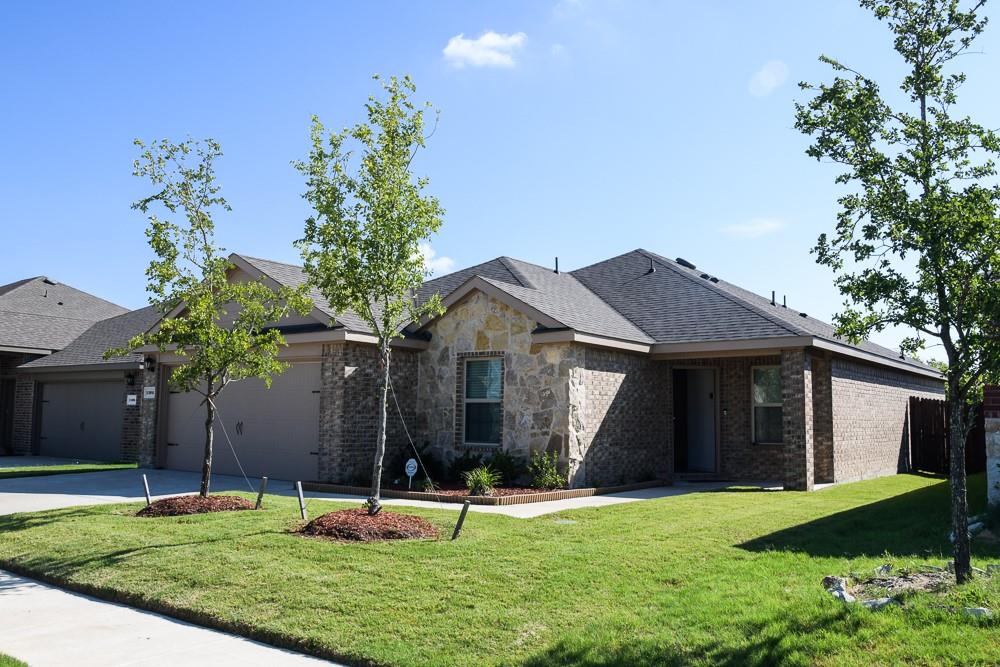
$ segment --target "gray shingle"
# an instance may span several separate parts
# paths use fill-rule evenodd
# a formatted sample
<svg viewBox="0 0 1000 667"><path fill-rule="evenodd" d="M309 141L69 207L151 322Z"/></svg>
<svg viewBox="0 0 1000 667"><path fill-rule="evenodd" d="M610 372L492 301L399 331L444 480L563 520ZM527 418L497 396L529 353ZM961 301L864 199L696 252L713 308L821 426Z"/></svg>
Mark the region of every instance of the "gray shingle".
<svg viewBox="0 0 1000 667"><path fill-rule="evenodd" d="M125 308L76 289L41 276L16 282L0 287L0 346L57 350L65 347L95 322L127 312Z"/></svg>
<svg viewBox="0 0 1000 667"><path fill-rule="evenodd" d="M92 325L64 349L48 356L42 357L19 367L23 369L37 369L100 365L128 365L137 366L142 360L142 354L134 354L105 360L103 356L106 350L122 347L135 335L149 330L160 318L161 314L157 307L150 306L103 320Z"/></svg>

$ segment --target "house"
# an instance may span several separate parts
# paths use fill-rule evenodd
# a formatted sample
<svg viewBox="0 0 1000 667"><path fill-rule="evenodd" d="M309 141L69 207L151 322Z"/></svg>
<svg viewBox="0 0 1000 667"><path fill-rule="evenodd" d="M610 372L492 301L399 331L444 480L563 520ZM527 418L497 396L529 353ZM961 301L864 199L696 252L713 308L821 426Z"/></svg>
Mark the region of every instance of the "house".
<svg viewBox="0 0 1000 667"><path fill-rule="evenodd" d="M406 454L408 435L447 461L465 451L557 452L574 487L682 477L776 480L793 490L890 474L909 469L908 398L943 396L943 380L935 370L875 344L852 345L835 337L833 327L803 313L730 284L682 259L673 260L639 249L568 273L502 257L426 282L417 298L440 293L448 310L442 316L410 324L394 343L388 438L389 457ZM218 399L220 427L214 468L216 472L350 483L368 480L376 432L377 367L375 337L354 313L336 314L317 292L312 313L277 323L288 343L281 356L291 365L267 390L259 380L246 380L229 386ZM140 442L133 455L143 464L198 471L203 437L200 396L170 392L167 378L180 357L152 351L134 381L142 385ZM231 280L259 279L270 285L301 285L306 279L300 267L233 254Z"/></svg>
<svg viewBox="0 0 1000 667"><path fill-rule="evenodd" d="M97 321L124 313L126 309L87 293L43 276L39 276L0 286L0 453L7 453L19 446L22 450L29 445L28 441L17 443L14 435L15 431L30 437L32 424L16 424L19 415L31 420L36 399L35 386L30 380L19 380L14 368L24 363L62 350Z"/></svg>
<svg viewBox="0 0 1000 667"><path fill-rule="evenodd" d="M104 359L107 350L124 347L130 338L153 327L163 315L156 307L150 306L96 322L61 350L21 365L16 369L19 385L31 387L36 401L18 407L31 413L31 417L22 414L16 453L106 461L137 461L141 439L141 392L146 361L141 353Z"/></svg>

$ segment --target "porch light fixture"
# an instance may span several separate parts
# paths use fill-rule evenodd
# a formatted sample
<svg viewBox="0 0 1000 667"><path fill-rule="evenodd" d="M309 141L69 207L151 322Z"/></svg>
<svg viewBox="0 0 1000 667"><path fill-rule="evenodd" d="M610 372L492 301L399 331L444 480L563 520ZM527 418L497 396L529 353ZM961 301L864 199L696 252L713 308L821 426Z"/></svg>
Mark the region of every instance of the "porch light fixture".
<svg viewBox="0 0 1000 667"><path fill-rule="evenodd" d="M134 386L135 382L135 375L132 373L128 373L125 377L127 387L128 386Z"/></svg>
<svg viewBox="0 0 1000 667"><path fill-rule="evenodd" d="M144 367L146 372L153 372L156 367L156 362L155 358L151 357L146 357L144 361Z"/></svg>

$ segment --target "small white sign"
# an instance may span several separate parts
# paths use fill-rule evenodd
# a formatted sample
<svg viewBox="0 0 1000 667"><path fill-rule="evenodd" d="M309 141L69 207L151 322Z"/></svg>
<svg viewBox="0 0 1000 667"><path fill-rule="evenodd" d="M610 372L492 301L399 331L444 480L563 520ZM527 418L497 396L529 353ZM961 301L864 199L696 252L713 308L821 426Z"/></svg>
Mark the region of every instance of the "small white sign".
<svg viewBox="0 0 1000 667"><path fill-rule="evenodd" d="M412 478L416 474L418 467L417 461L411 457L405 464L405 471L408 476Z"/></svg>
<svg viewBox="0 0 1000 667"><path fill-rule="evenodd" d="M156 395L156 390L155 386L143 387L143 398L147 400L155 399Z"/></svg>
<svg viewBox="0 0 1000 667"><path fill-rule="evenodd" d="M126 398L126 406L137 406L137 398L138 398L136 394L128 394Z"/></svg>

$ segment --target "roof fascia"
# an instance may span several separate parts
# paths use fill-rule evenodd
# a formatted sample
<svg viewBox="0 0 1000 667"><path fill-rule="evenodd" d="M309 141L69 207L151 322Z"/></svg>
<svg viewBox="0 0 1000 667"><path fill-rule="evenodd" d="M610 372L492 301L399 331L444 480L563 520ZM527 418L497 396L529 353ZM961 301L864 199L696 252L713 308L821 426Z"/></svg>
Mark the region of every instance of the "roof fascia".
<svg viewBox="0 0 1000 667"><path fill-rule="evenodd" d="M532 334L532 344L574 343L638 353L649 354L652 345L627 341L606 337L586 334L570 329L561 329L554 331L542 331Z"/></svg>

